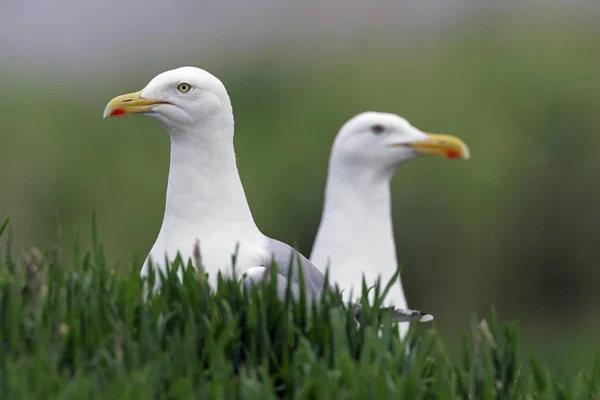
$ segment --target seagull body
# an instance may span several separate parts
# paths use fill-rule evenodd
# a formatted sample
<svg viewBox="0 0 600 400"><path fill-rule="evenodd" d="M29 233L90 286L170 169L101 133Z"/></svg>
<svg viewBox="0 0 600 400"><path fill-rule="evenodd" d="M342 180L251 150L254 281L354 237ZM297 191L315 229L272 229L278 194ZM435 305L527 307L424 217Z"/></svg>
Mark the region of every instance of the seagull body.
<svg viewBox="0 0 600 400"><path fill-rule="evenodd" d="M205 71L194 67L183 67L157 75L142 91L115 97L106 107L104 116L120 116L136 113L152 117L167 129L171 140L170 161L164 216L159 234L142 267L141 276L148 276L150 262L160 269L165 269L165 260L173 261L178 254L185 261L193 258L197 242L199 247L203 266L209 274L211 286L216 287L217 271L228 277L232 271L232 256L236 255L236 271L252 281L261 281L267 274L267 269L273 261L281 266L280 275L286 279L293 254L298 255L309 298L321 294L324 282L323 274L289 246L263 235L256 225L248 205L237 167L233 143L234 121L230 99L224 86L217 78ZM299 284L297 273L293 273L293 283Z"/></svg>
<svg viewBox="0 0 600 400"><path fill-rule="evenodd" d="M292 291L298 297L300 279L299 272L303 274L307 299L319 298L325 284L324 275L304 257L288 245L263 235L254 222L237 169L234 147L234 119L229 96L222 82L206 71L193 67L184 67L159 74L141 91L116 97L109 102L103 116L121 116L129 114L142 114L157 120L169 133L171 142L170 161L164 216L159 234L142 268L141 275L148 276L150 261L157 269L164 269L163 259L173 261L178 254L185 261L194 259L194 252L198 243L204 270L208 272L211 286L215 288L217 272L231 277L233 254L236 258L236 270L249 284L258 283L269 277L268 269L275 264L278 269L278 295L284 296L288 277L291 277ZM395 310L394 317L395 321L432 320L432 316L409 310Z"/></svg>
<svg viewBox="0 0 600 400"><path fill-rule="evenodd" d="M394 114L367 112L355 116L344 125L336 137L331 151L322 217L310 258L311 262L323 271L329 267L329 280L340 287L346 300L360 296L363 276L368 288L381 279L381 284L386 284L396 272L398 267L392 222L390 182L398 165L422 154L440 154L450 158L469 158L469 151L465 144L454 136L426 134L413 127L404 119ZM387 294L384 304L402 309L407 309L407 303L401 279ZM408 324L398 326L403 337L408 330Z"/></svg>

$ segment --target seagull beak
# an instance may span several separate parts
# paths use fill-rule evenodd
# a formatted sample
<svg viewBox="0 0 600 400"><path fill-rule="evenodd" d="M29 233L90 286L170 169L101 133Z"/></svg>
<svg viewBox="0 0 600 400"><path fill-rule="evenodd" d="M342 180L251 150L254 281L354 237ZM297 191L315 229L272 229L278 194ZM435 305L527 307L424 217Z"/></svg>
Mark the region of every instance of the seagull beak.
<svg viewBox="0 0 600 400"><path fill-rule="evenodd" d="M113 117L125 116L123 115L149 112L155 105L168 104L168 102L155 99L141 98L141 91L139 91L134 93L126 94L115 97L106 105L103 115L103 119L108 116Z"/></svg>
<svg viewBox="0 0 600 400"><path fill-rule="evenodd" d="M443 156L449 159L461 159L468 160L470 157L470 152L466 144L460 139L452 135L438 134L426 134L427 138L424 140L408 143L400 144L403 146L408 147L421 154L434 154Z"/></svg>

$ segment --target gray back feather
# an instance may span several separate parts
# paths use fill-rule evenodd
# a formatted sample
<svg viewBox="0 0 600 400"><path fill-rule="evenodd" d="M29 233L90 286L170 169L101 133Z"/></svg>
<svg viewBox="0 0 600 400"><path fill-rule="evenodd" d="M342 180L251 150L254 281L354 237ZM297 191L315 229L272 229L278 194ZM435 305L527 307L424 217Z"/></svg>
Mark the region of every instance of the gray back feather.
<svg viewBox="0 0 600 400"><path fill-rule="evenodd" d="M268 238L268 246L267 248L270 258L266 259L263 266L269 268L274 261L278 268L278 273L285 283L291 275L291 282L295 285L300 285L300 279L299 270L303 277L308 299L313 298L319 298L322 294L325 283L325 276L305 257L289 245L274 239Z"/></svg>
<svg viewBox="0 0 600 400"><path fill-rule="evenodd" d="M278 279L277 288L279 295L283 298L288 279L291 275L292 292L296 298L299 292L300 277L299 272L301 270L306 290L306 294L309 301L313 298L319 299L325 286L325 275L305 257L289 245L274 239L268 238L268 245L267 247L270 258L264 260L262 267L269 268L274 262L278 269L278 276L284 279ZM403 310L392 307L393 310L392 319L397 322L405 322L416 321L425 322L433 320L433 315L414 310ZM354 311L355 317L360 319L360 315L362 311L360 304L354 304ZM330 284L329 288L334 288Z"/></svg>

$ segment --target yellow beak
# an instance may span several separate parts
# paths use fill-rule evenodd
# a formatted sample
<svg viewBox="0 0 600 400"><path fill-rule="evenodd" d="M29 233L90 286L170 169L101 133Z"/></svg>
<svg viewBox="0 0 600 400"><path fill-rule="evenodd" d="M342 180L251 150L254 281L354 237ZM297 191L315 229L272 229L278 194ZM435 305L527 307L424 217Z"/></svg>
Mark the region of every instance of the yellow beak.
<svg viewBox="0 0 600 400"><path fill-rule="evenodd" d="M170 104L167 102L154 99L141 98L141 91L138 92L121 95L114 98L109 102L105 108L103 115L103 118L109 117L117 117L129 114L141 113L150 111L154 106L162 104Z"/></svg>
<svg viewBox="0 0 600 400"><path fill-rule="evenodd" d="M417 152L424 154L434 154L443 156L449 159L461 159L468 160L470 157L470 152L466 144L460 139L452 135L438 134L427 134L427 138L426 140L403 144L404 146L409 147Z"/></svg>

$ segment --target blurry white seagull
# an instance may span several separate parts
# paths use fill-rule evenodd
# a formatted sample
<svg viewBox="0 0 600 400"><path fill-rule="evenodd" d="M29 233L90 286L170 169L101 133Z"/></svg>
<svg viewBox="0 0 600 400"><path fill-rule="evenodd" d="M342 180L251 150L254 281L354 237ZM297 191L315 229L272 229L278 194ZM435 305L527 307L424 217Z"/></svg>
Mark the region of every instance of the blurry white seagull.
<svg viewBox="0 0 600 400"><path fill-rule="evenodd" d="M393 277L398 267L392 226L390 181L397 167L402 163L423 154L436 154L451 158L469 159L470 155L467 146L458 138L448 135L426 134L417 129L404 119L394 114L371 112L366 112L356 116L345 123L337 135L331 150L322 217L309 260L323 271L329 266L329 280L340 287L347 301L351 293L355 297L360 295L363 275L368 286L374 285L378 277L384 285ZM386 297L384 304L406 310L407 304L401 280L399 278L398 285L393 287ZM402 337L408 330L408 323L399 326Z"/></svg>

